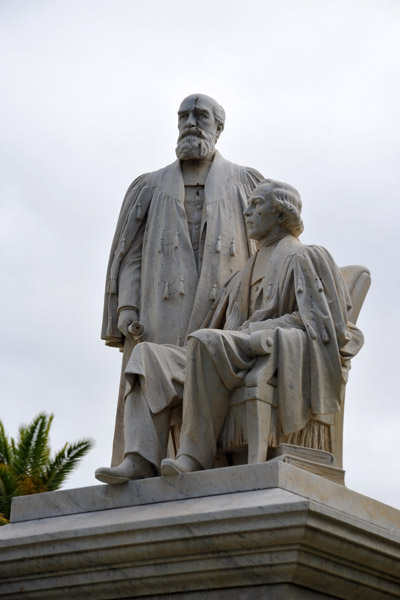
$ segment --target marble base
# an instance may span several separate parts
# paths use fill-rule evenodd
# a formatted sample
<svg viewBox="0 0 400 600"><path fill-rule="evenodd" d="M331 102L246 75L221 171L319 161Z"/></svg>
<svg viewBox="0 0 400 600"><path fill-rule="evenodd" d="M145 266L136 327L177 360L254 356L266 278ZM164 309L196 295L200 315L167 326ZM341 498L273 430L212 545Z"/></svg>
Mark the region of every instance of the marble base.
<svg viewBox="0 0 400 600"><path fill-rule="evenodd" d="M380 600L400 597L400 511L351 491L340 485L281 461L233 467L178 476L149 479L114 487L103 485L18 498L13 502L12 523L0 528L0 599L5 600L20 598L43 600L72 598L77 599L158 598L256 599L263 598L277 600L335 598L350 599L358 598Z"/></svg>
<svg viewBox="0 0 400 600"><path fill-rule="evenodd" d="M245 587L213 590L198 592L186 592L182 594L169 594L146 596L146 600L171 600L175 599L182 600L279 600L324 600L328 599L332 600L333 596L315 592L305 588L290 584L270 584L272 585L251 586Z"/></svg>

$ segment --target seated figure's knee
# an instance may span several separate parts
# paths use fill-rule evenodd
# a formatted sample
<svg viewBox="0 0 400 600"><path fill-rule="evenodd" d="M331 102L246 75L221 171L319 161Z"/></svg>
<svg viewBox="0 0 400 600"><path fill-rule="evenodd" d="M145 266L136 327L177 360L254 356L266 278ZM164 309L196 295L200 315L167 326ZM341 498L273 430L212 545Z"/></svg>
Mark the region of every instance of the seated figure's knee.
<svg viewBox="0 0 400 600"><path fill-rule="evenodd" d="M135 346L132 355L133 361L138 360L144 363L154 364L154 362L158 362L160 359L160 357L164 355L166 350L163 346L152 342L143 341Z"/></svg>
<svg viewBox="0 0 400 600"><path fill-rule="evenodd" d="M134 347L133 353L145 353L143 352L150 353L154 353L159 345L152 342L142 341Z"/></svg>
<svg viewBox="0 0 400 600"><path fill-rule="evenodd" d="M216 329L200 329L189 335L189 344L192 340L193 343L199 342L206 346L217 344L223 339L223 334L222 330Z"/></svg>

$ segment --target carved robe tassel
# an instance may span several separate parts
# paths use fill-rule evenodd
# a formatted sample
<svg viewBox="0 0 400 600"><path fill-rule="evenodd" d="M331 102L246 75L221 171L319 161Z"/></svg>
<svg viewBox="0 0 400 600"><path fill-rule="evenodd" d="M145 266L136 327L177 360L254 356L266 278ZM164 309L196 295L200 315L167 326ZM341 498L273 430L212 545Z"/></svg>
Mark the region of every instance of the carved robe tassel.
<svg viewBox="0 0 400 600"><path fill-rule="evenodd" d="M116 294L117 292L117 284L116 279L112 279L111 281L110 290L111 294Z"/></svg>
<svg viewBox="0 0 400 600"><path fill-rule="evenodd" d="M120 254L123 255L125 254L126 250L126 242L125 238L123 238L120 244Z"/></svg>
<svg viewBox="0 0 400 600"><path fill-rule="evenodd" d="M324 326L323 325L322 334L322 340L324 344L328 344L330 340L327 328Z"/></svg>
<svg viewBox="0 0 400 600"><path fill-rule="evenodd" d="M221 252L222 244L222 238L220 234L219 236L216 243L216 247L215 249L216 253L220 253Z"/></svg>
<svg viewBox="0 0 400 600"><path fill-rule="evenodd" d="M168 300L169 298L169 287L168 282L165 282L163 297L164 300Z"/></svg>
<svg viewBox="0 0 400 600"><path fill-rule="evenodd" d="M174 240L174 247L175 249L178 248L179 242L178 238L178 234L176 233Z"/></svg>
<svg viewBox="0 0 400 600"><path fill-rule="evenodd" d="M178 292L180 295L184 295L185 291L184 286L184 277L185 276L181 275L180 280L178 291Z"/></svg>
<svg viewBox="0 0 400 600"><path fill-rule="evenodd" d="M213 283L215 284L213 285L210 294L209 299L213 301L217 298L217 283Z"/></svg>
<svg viewBox="0 0 400 600"><path fill-rule="evenodd" d="M161 238L159 243L158 252L158 253L162 253L163 251L163 238Z"/></svg>
<svg viewBox="0 0 400 600"><path fill-rule="evenodd" d="M272 282L270 281L268 286L266 294L266 298L269 299L271 298L272 290Z"/></svg>
<svg viewBox="0 0 400 600"><path fill-rule="evenodd" d="M298 280L297 293L303 293L304 291L304 281L301 275L298 278Z"/></svg>
<svg viewBox="0 0 400 600"><path fill-rule="evenodd" d="M142 219L142 210L141 203L142 202L138 201L136 209L136 215L135 217L138 221Z"/></svg>
<svg viewBox="0 0 400 600"><path fill-rule="evenodd" d="M236 256L235 238L233 237L231 242L230 251L230 255L232 256Z"/></svg>
<svg viewBox="0 0 400 600"><path fill-rule="evenodd" d="M310 324L309 326L308 324L308 329L311 337L313 340L317 339L317 335L315 331Z"/></svg>

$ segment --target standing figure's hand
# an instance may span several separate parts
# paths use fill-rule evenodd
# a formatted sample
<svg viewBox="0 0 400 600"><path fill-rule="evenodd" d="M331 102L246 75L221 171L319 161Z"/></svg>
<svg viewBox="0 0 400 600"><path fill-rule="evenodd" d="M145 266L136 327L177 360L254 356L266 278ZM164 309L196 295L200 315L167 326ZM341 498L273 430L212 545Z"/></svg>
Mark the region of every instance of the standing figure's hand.
<svg viewBox="0 0 400 600"><path fill-rule="evenodd" d="M134 322L139 320L138 312L132 309L124 309L120 311L118 322L118 328L125 337L132 337L128 330L129 325Z"/></svg>

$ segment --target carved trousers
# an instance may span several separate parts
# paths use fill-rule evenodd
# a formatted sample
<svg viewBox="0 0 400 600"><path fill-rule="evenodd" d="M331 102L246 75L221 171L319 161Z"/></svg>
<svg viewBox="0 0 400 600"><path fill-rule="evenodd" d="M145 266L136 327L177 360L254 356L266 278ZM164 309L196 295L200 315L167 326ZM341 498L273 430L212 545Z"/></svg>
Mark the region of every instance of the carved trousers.
<svg viewBox="0 0 400 600"><path fill-rule="evenodd" d="M243 385L245 375L255 362L255 358L249 355L250 351L248 343L249 336L245 333L210 329L202 329L192 334L189 342L186 369L183 404L183 418L178 455L185 454L193 457L206 469L212 468L214 463L219 435L223 426L227 413L231 391L236 387Z"/></svg>
<svg viewBox="0 0 400 600"><path fill-rule="evenodd" d="M196 332L190 336L187 351L183 348L179 349L180 353L186 353L186 372L183 393L183 420L178 455L185 454L193 457L206 469L213 467L219 435L225 420L231 391L242 384L247 371L253 366L255 358L250 355L248 343L249 336L245 333L210 329L203 329ZM177 355L175 348L148 343L143 343L135 348L134 353L145 353L144 359L147 365L151 365L151 379L143 387L135 385L126 400L124 425L125 435L125 453L136 452L151 462L158 468L166 452L169 428L169 414L170 406L182 398L182 387L173 375L182 368L181 357ZM151 410L152 395L161 392L167 395L161 411L155 412Z"/></svg>

